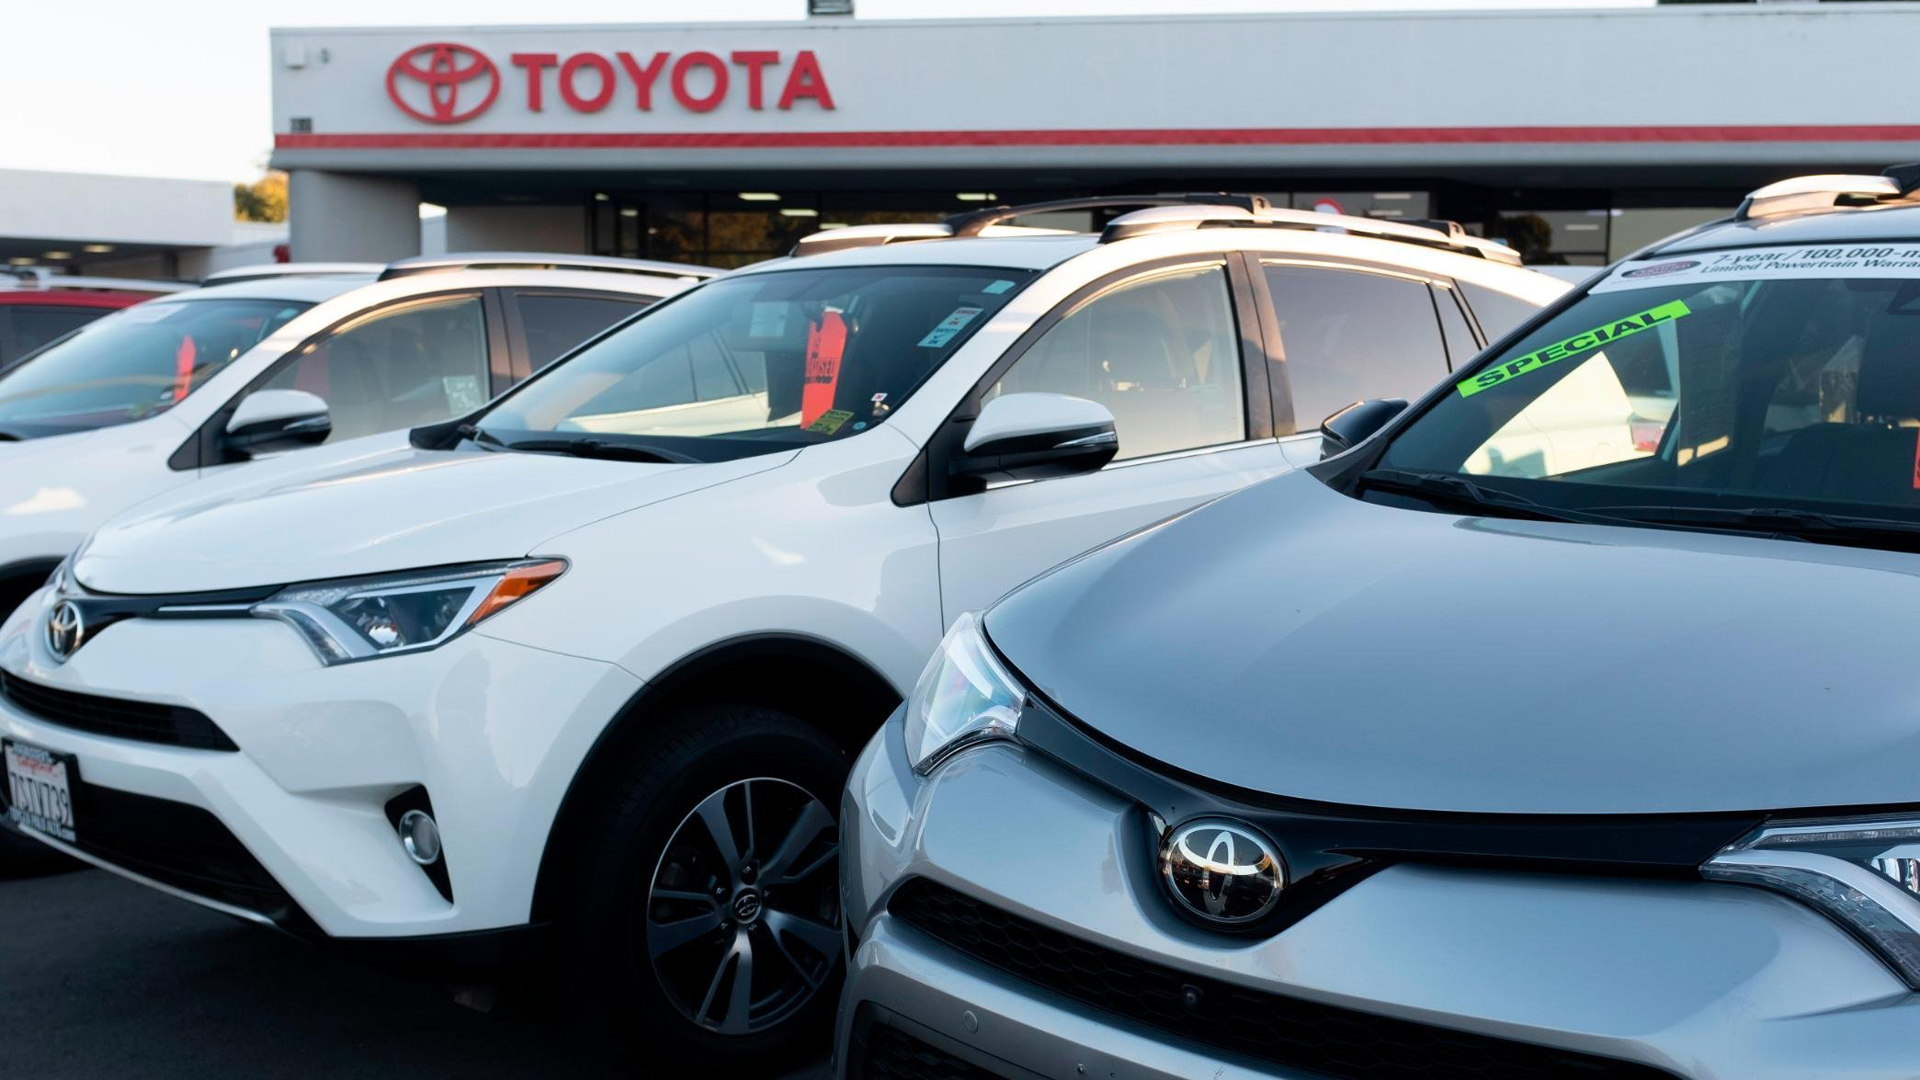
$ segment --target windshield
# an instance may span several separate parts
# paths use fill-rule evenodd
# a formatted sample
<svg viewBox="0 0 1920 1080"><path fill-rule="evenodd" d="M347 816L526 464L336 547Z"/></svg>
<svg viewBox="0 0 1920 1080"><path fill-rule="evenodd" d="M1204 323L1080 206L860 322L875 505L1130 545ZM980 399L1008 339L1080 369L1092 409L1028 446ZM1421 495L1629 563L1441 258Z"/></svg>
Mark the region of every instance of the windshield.
<svg viewBox="0 0 1920 1080"><path fill-rule="evenodd" d="M94 321L0 375L0 439L24 439L113 426L158 415L178 404L240 355L312 305L302 302L260 299L151 300Z"/></svg>
<svg viewBox="0 0 1920 1080"><path fill-rule="evenodd" d="M1496 357L1454 380L1446 397L1408 425L1375 462L1378 469L1470 477L1476 494L1491 490L1557 508L1625 512L1639 519L1739 525L1738 515L1758 509L1777 525L1781 508L1920 522L1920 244L1873 247L1752 249L1618 268L1584 297Z"/></svg>
<svg viewBox="0 0 1920 1080"><path fill-rule="evenodd" d="M845 438L882 423L927 377L1036 275L1032 271L966 267L895 266L798 269L719 279L657 308L581 349L490 411L480 422L487 442L551 446L556 437L588 445L646 446L706 462Z"/></svg>

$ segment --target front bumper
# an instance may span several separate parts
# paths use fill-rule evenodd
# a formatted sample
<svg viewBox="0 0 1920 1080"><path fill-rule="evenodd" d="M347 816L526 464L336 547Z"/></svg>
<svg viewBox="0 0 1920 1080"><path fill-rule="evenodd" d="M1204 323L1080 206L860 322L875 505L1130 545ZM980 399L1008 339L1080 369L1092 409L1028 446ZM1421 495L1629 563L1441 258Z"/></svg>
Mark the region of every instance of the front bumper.
<svg viewBox="0 0 1920 1080"><path fill-rule="evenodd" d="M1306 1070L1191 1036L1207 1028L1090 1004L1112 995L1059 992L1062 985L929 933L888 906L915 879L951 889L1039 932L1012 943L1025 954L1107 984L1144 968L1190 974L1196 986L1224 985L1317 1008L1415 1025L1442 1047L1454 1037L1585 1056L1693 1080L1884 1079L1912 1076L1920 1051L1920 999L1842 931L1810 909L1761 890L1699 882L1397 864L1364 879L1291 927L1267 938L1225 938L1178 919L1161 894L1136 804L1026 748L998 743L966 752L923 780L904 763L897 714L855 764L843 810L843 885L852 949L835 1058L846 1076L890 1076L883 1065L869 1067L875 1026L911 1033L921 1047L960 1059L984 1077L1298 1077L1344 1074L1338 1069ZM1127 962L1093 970L1049 936L1056 933ZM1481 1075L1447 1070L1437 1050L1432 1076Z"/></svg>
<svg viewBox="0 0 1920 1080"><path fill-rule="evenodd" d="M39 686L102 697L180 706L202 712L238 749L227 753L82 731L0 696L0 735L75 758L77 847L56 844L99 865L220 910L295 931L347 939L432 938L451 945L462 936L526 925L551 824L575 772L600 731L641 685L618 667L467 633L437 650L326 668L289 626L265 620L127 621L108 627L64 664L54 664L37 632L37 598L0 630L0 669ZM389 799L424 786L442 835L452 900L402 849L386 810Z"/></svg>

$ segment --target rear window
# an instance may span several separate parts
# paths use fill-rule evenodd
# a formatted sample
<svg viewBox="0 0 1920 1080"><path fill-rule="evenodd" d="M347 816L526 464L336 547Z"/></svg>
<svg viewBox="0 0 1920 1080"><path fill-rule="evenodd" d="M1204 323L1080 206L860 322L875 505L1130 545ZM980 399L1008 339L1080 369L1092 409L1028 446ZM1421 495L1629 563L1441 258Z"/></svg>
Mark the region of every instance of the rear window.
<svg viewBox="0 0 1920 1080"><path fill-rule="evenodd" d="M137 305L93 321L69 337L0 374L0 437L23 439L112 426L158 415L177 405L246 351L312 305L308 303L260 299L159 300Z"/></svg>

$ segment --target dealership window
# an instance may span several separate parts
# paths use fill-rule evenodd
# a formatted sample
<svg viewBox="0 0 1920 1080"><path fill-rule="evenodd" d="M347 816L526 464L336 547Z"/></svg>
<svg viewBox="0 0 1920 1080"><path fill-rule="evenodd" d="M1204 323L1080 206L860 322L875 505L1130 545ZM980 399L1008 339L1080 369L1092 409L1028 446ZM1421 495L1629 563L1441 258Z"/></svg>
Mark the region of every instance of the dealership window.
<svg viewBox="0 0 1920 1080"><path fill-rule="evenodd" d="M1428 192L1418 190L1294 192L1290 195L1274 194L1267 196L1274 205L1363 217L1391 219L1425 219L1431 216L1431 197Z"/></svg>
<svg viewBox="0 0 1920 1080"><path fill-rule="evenodd" d="M1007 393L1050 392L1085 398L1104 404L1114 415L1121 460L1239 441L1246 435L1240 354L1224 268L1210 266L1183 269L1129 282L1099 296L1058 322L989 390L989 398Z"/></svg>
<svg viewBox="0 0 1920 1080"><path fill-rule="evenodd" d="M476 409L489 399L489 366L483 309L479 294L462 294L389 307L354 320L305 347L297 359L271 377L262 389L306 390L327 400L331 412L333 441L438 422Z"/></svg>
<svg viewBox="0 0 1920 1080"><path fill-rule="evenodd" d="M1427 283L1421 280L1378 273L1268 264L1263 268L1273 302L1298 430L1312 430L1327 416L1356 401L1375 398L1408 398L1419 393L1448 373L1447 356Z"/></svg>

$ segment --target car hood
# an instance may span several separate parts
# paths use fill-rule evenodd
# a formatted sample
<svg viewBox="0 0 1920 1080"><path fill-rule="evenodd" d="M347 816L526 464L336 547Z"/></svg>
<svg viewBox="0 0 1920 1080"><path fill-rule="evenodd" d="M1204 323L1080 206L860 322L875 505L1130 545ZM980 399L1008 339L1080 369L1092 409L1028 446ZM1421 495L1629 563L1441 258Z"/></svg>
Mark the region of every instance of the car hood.
<svg viewBox="0 0 1920 1080"><path fill-rule="evenodd" d="M346 442L295 463L282 460L251 465L233 475L144 503L99 529L76 558L74 573L82 585L101 592L147 594L236 589L558 552L537 550L543 541L602 518L776 467L795 456L786 452L720 463L689 465L600 461L537 453L420 450L405 443L404 436Z"/></svg>
<svg viewBox="0 0 1920 1080"><path fill-rule="evenodd" d="M1912 636L1920 626L1920 556L1719 534L1456 516L1373 505L1345 497L1304 472L1275 479L1094 552L1031 583L988 613L987 633L1025 679L1075 718L1143 755L1210 780L1280 796L1356 806L1441 811L1561 814L1758 810L1920 802L1920 666L1913 662Z"/></svg>

